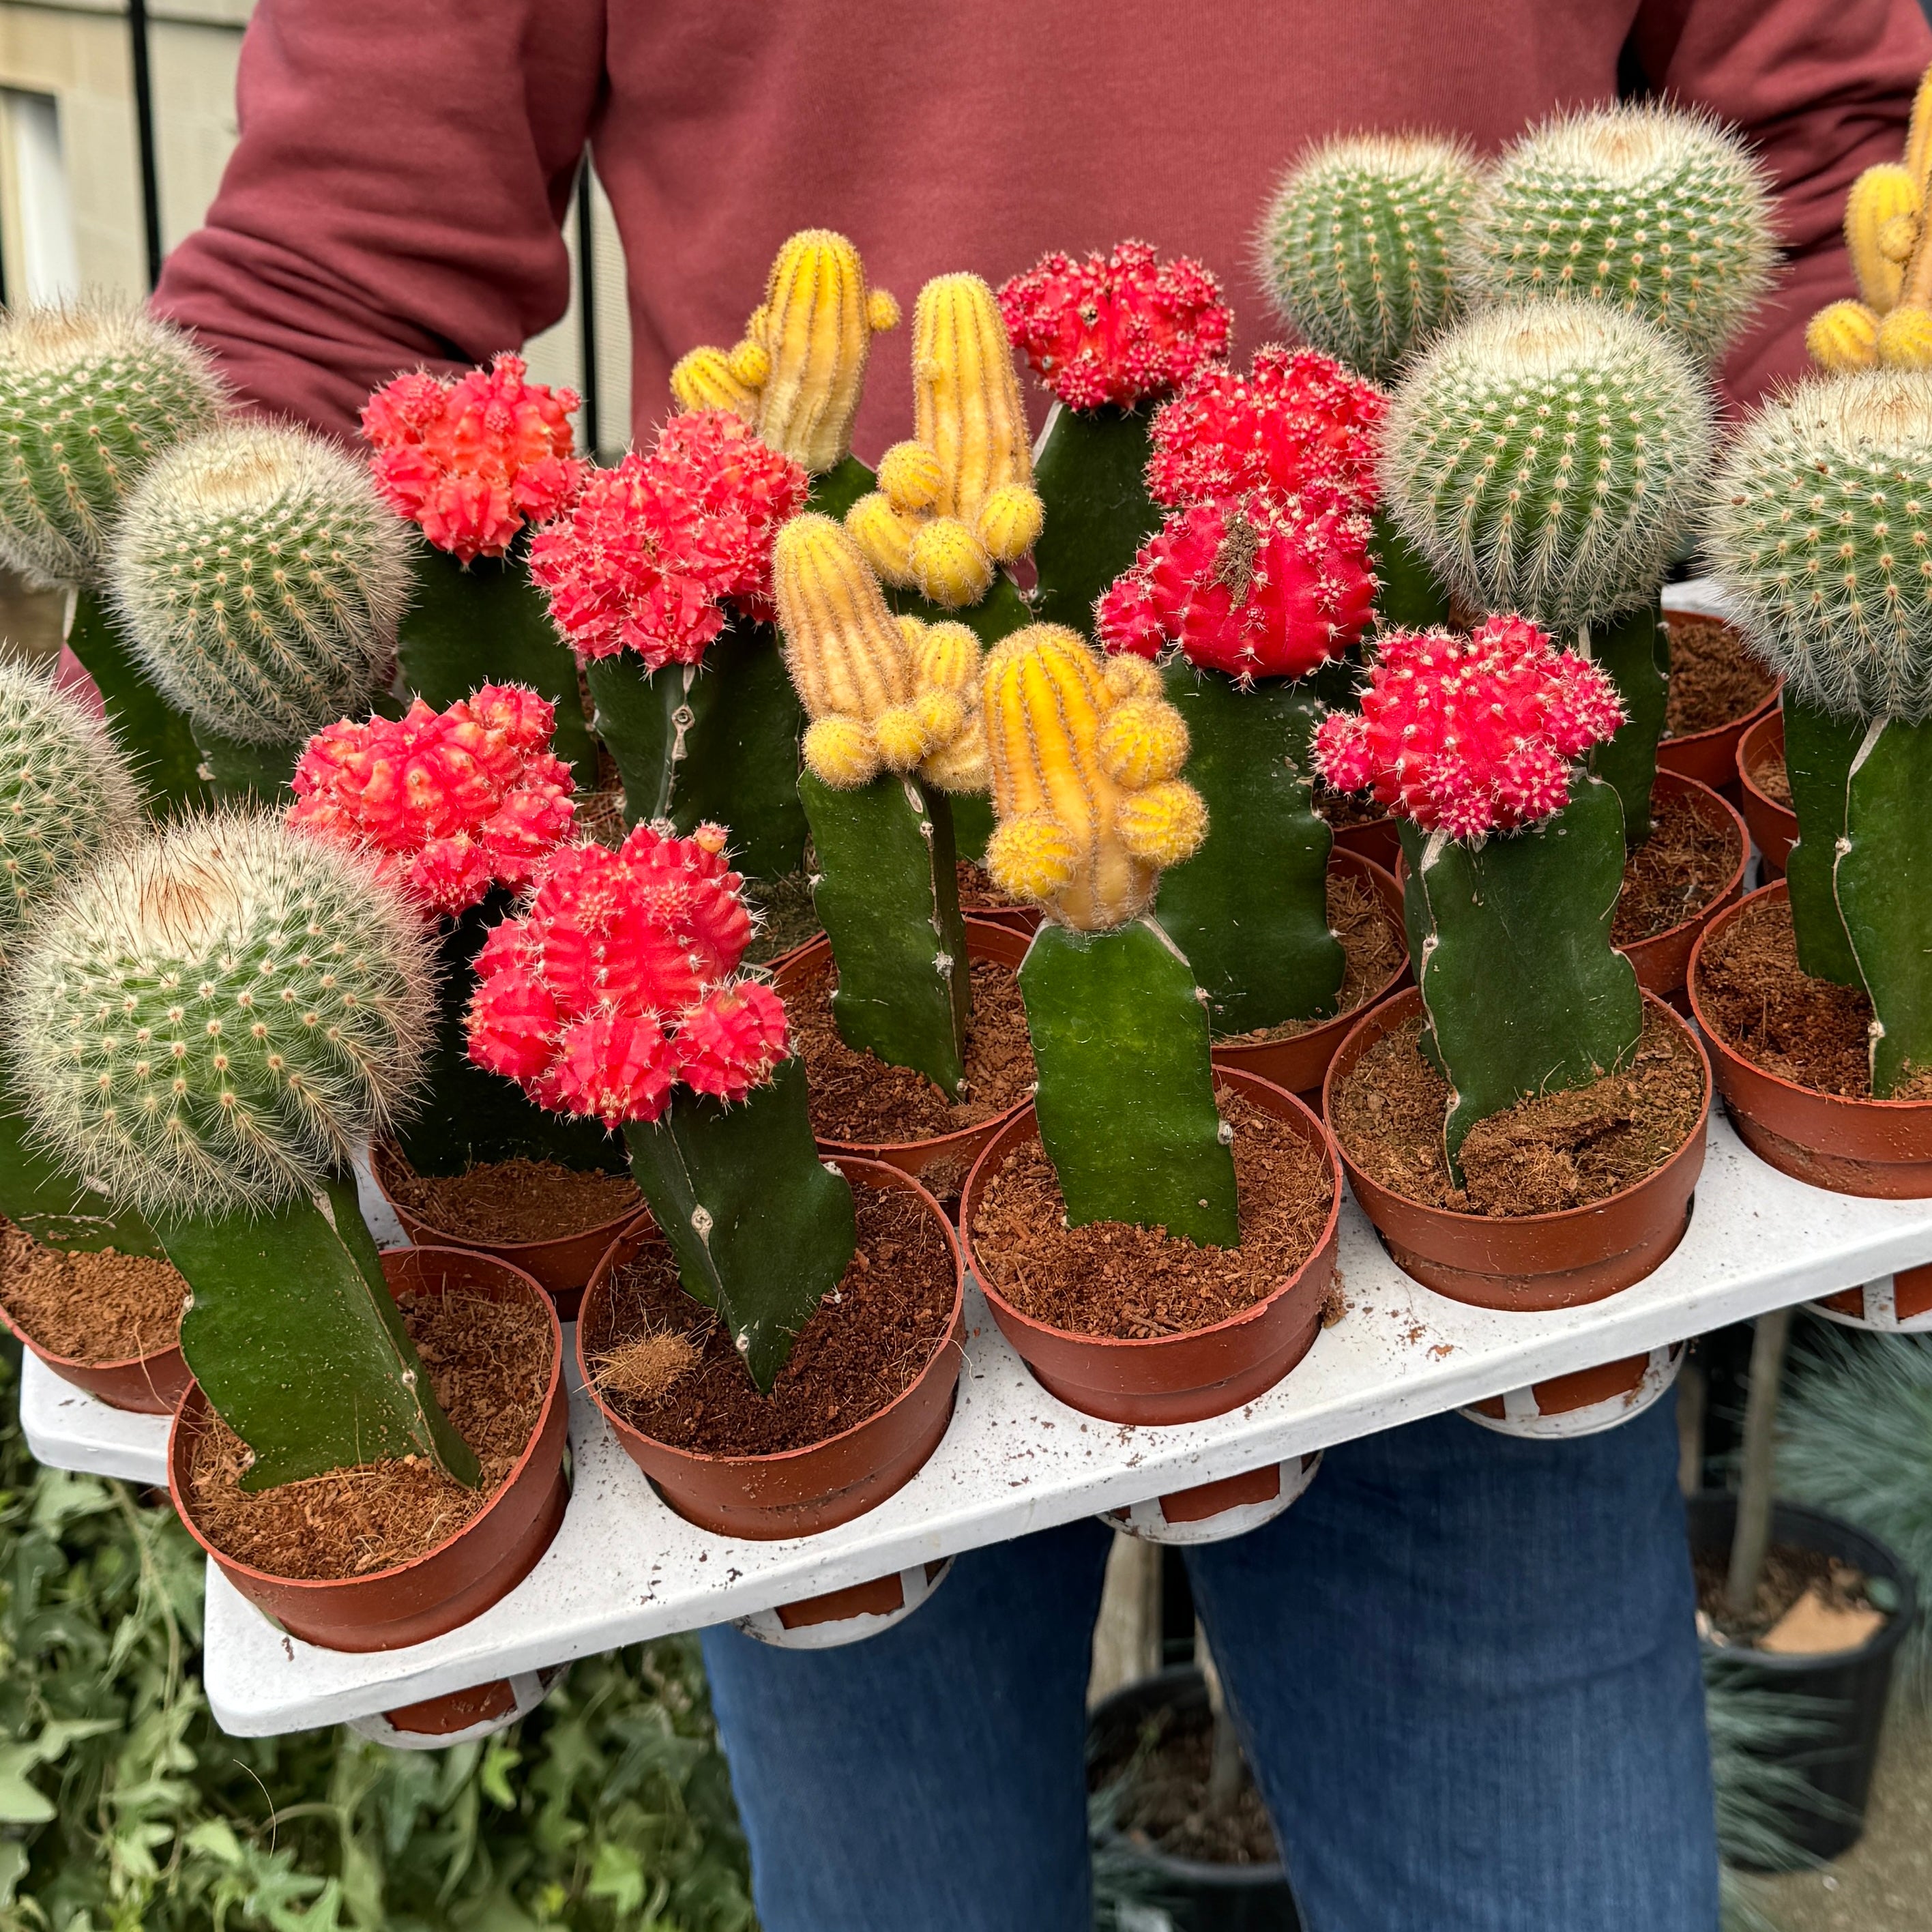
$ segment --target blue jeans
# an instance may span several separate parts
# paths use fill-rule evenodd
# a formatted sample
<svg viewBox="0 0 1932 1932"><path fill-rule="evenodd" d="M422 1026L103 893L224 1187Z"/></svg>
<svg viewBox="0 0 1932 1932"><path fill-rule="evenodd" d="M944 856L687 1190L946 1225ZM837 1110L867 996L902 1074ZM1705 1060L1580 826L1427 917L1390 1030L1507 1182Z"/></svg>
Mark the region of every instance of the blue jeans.
<svg viewBox="0 0 1932 1932"><path fill-rule="evenodd" d="M1702 1692L1670 1403L1612 1432L1574 1442L1530 1444L1443 1417L1332 1450L1310 1490L1274 1524L1189 1555L1193 1588L1310 1932L1707 1932L1718 1924L1717 1862ZM719 1628L704 1640L716 1708L752 1851L763 1932L1085 1932L1090 1914L1083 1770L1083 1695L1108 1533L1091 1520L964 1556L929 1603L893 1631L840 1651L786 1653Z"/></svg>

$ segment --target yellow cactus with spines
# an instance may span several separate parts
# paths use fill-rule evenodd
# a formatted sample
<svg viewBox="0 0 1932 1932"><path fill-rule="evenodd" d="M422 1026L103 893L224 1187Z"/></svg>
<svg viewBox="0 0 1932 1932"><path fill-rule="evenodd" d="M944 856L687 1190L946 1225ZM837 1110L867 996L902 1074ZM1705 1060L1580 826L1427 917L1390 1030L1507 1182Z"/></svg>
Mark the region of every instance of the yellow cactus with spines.
<svg viewBox="0 0 1932 1932"><path fill-rule="evenodd" d="M1914 306L1900 306L1884 316L1878 324L1876 341L1879 364L1886 368L1908 370L1932 369L1932 310Z"/></svg>
<svg viewBox="0 0 1932 1932"><path fill-rule="evenodd" d="M818 474L834 469L849 454L851 424L859 404L873 334L897 326L898 305L887 292L868 288L860 254L850 241L831 230L812 230L794 234L782 246L770 270L764 300L750 316L743 338L730 350L697 349L681 359L672 372L672 388L680 406L733 408L768 443Z"/></svg>
<svg viewBox="0 0 1932 1932"><path fill-rule="evenodd" d="M853 506L847 521L881 578L950 609L976 603L992 585L996 567L1026 556L1039 538L1044 513L1032 482L1030 434L1011 349L992 290L977 276L958 273L938 277L924 286L915 308L911 343L915 400L915 436L888 449L878 468L879 490Z"/></svg>
<svg viewBox="0 0 1932 1932"><path fill-rule="evenodd" d="M1116 681L1108 665L1078 634L1060 626L1036 624L1006 637L988 655L982 678L982 701L998 826L986 848L986 868L1003 891L1043 906L1058 922L1082 932L1110 929L1137 916L1152 903L1161 869L1190 856L1206 834L1206 812L1197 792L1176 776L1186 755L1186 728L1174 708L1131 673Z"/></svg>
<svg viewBox="0 0 1932 1932"><path fill-rule="evenodd" d="M1807 349L1814 364L1828 374L1840 374L1877 367L1880 317L1862 303L1844 299L1816 313L1808 326L1805 337Z"/></svg>
<svg viewBox="0 0 1932 1932"><path fill-rule="evenodd" d="M1898 300L1905 266L1916 242L1919 195L1918 185L1902 164L1880 164L1866 170L1856 181L1848 196L1844 227L1850 263L1865 304L1879 315L1891 309Z"/></svg>

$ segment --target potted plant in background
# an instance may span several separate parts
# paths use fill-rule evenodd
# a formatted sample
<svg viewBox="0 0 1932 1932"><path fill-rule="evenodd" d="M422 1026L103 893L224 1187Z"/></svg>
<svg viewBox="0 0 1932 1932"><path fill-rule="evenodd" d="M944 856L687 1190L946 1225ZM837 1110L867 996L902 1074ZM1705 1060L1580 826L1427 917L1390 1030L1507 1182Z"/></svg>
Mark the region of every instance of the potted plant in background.
<svg viewBox="0 0 1932 1932"><path fill-rule="evenodd" d="M1104 660L1076 632L1041 625L1004 639L988 657L982 697L998 824L986 855L994 880L1046 910L1019 972L1039 1078L1034 1106L1000 1127L969 1176L960 1216L970 1258L1004 1333L1047 1390L1084 1413L1132 1424L1197 1420L1248 1401L1286 1374L1313 1344L1333 1272L1338 1196L1333 1155L1318 1120L1293 1097L1252 1074L1210 1065L1208 1016L1192 970L1166 932L1148 916L1164 868L1190 858L1208 830L1200 796L1178 775L1187 753L1186 730L1150 664L1132 655ZM1228 1534L1285 1508L1303 1477L1299 1461L1160 1498L1164 1517L1196 1540L1212 1516Z"/></svg>

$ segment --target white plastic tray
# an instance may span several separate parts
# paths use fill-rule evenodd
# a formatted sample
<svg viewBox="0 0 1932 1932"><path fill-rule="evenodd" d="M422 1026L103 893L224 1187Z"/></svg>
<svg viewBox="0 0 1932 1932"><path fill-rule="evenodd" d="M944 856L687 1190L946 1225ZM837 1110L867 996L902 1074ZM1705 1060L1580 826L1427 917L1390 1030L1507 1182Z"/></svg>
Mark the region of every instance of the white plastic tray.
<svg viewBox="0 0 1932 1932"><path fill-rule="evenodd" d="M1203 1423L1159 1429L1098 1423L1062 1406L1034 1383L969 1288L968 1354L952 1426L933 1458L907 1487L860 1520L809 1540L736 1542L688 1526L659 1500L580 1391L572 1396L574 1493L559 1537L524 1583L484 1615L447 1636L396 1652L356 1655L317 1649L280 1633L210 1568L203 1679L216 1720L233 1735L272 1734L354 1718L478 1683L722 1621L1360 1436L1932 1260L1932 1201L1887 1203L1829 1194L1786 1178L1755 1160L1722 1119L1714 1120L1693 1220L1681 1247L1647 1280L1605 1302L1553 1315L1514 1316L1468 1308L1436 1296L1397 1270L1352 1202L1343 1208L1340 1260L1348 1310L1283 1383L1243 1409Z"/></svg>
<svg viewBox="0 0 1932 1932"><path fill-rule="evenodd" d="M113 1408L59 1378L30 1352L23 1351L20 1400L20 1422L29 1452L45 1466L115 1477L146 1485L166 1487L169 1417L130 1413Z"/></svg>

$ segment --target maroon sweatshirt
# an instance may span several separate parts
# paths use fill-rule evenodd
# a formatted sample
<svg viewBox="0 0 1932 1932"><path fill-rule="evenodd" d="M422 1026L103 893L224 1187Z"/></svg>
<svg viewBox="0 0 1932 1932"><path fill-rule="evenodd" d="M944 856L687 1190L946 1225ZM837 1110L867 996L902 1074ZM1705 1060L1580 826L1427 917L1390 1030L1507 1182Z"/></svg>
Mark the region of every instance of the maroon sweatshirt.
<svg viewBox="0 0 1932 1932"><path fill-rule="evenodd" d="M1553 109L1612 98L1624 45L1653 88L1742 126L1776 177L1789 266L1758 327L1728 367L1731 392L1743 398L1803 367L1802 327L1816 307L1853 291L1838 230L1846 188L1864 166L1899 158L1912 88L1932 50L1917 0L259 0L241 56L239 141L206 226L170 256L156 305L197 332L248 399L334 432L349 430L367 392L404 365L466 366L517 346L563 314L570 278L560 228L586 141L610 199L628 262L634 428L641 433L666 412L670 364L693 345L736 340L779 241L801 226L834 226L858 243L873 281L909 302L925 278L964 266L997 282L1053 247L1085 251L1130 236L1202 259L1228 284L1243 352L1276 331L1250 262L1259 212L1281 170L1311 141L1341 130L1424 127L1463 132L1490 152ZM865 456L910 431L910 380L902 334L880 340L856 437Z"/></svg>

